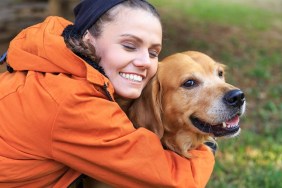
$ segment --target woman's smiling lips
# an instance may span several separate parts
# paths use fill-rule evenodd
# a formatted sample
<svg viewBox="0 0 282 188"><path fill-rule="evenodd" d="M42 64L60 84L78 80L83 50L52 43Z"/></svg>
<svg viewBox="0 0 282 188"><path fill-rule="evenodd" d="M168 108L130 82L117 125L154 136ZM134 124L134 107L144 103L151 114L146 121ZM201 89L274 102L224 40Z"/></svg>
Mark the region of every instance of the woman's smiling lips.
<svg viewBox="0 0 282 188"><path fill-rule="evenodd" d="M143 80L143 76L137 75L138 74L128 73L124 73L120 72L119 75L124 78L135 82L141 82Z"/></svg>

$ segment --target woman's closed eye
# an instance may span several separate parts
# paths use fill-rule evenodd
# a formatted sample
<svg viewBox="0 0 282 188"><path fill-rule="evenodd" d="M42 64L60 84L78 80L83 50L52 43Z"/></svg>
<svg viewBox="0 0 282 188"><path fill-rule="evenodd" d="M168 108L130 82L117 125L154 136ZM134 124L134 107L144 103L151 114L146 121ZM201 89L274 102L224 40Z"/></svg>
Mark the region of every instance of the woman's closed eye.
<svg viewBox="0 0 282 188"><path fill-rule="evenodd" d="M128 43L123 44L121 45L123 46L125 50L129 51L133 51L136 50L136 46L134 44Z"/></svg>
<svg viewBox="0 0 282 188"><path fill-rule="evenodd" d="M160 51L154 50L149 50L150 59L151 58L158 58L159 52Z"/></svg>
<svg viewBox="0 0 282 188"><path fill-rule="evenodd" d="M138 50L139 46L133 43L127 42L128 43L123 43L122 45L125 50L131 52ZM161 50L155 49L148 49L148 51L150 58L158 58L159 54L159 51Z"/></svg>

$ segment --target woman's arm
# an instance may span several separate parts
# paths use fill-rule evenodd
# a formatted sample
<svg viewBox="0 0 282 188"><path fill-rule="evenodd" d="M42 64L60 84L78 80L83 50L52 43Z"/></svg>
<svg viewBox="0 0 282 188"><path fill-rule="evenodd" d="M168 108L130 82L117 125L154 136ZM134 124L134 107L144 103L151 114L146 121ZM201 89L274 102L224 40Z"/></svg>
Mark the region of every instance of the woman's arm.
<svg viewBox="0 0 282 188"><path fill-rule="evenodd" d="M72 168L95 179L99 180L118 187L199 187L205 187L208 181L214 166L214 157L211 151L204 145L196 150L191 151L193 158L189 160L180 156L173 152L164 150L158 137L153 133L143 128L135 129L124 113L119 107L118 104L101 98L89 97L78 94L69 97L62 103L53 127L53 137L52 154L55 160L59 161Z"/></svg>

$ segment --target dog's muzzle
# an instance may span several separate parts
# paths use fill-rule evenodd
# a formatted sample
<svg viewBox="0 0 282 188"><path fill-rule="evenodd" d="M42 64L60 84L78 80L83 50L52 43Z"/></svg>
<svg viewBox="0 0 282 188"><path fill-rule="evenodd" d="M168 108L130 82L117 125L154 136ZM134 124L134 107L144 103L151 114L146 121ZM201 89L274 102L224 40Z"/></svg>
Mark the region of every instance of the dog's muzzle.
<svg viewBox="0 0 282 188"><path fill-rule="evenodd" d="M223 98L224 103L227 107L228 110L229 108L232 113L231 113L230 117L222 122L215 124L211 124L207 122L201 120L200 118L191 116L190 119L193 124L196 128L202 132L210 134L216 137L230 137L235 136L240 133L239 118L242 115L245 102L245 96L244 94L241 90L237 89L236 90L232 90L226 93Z"/></svg>

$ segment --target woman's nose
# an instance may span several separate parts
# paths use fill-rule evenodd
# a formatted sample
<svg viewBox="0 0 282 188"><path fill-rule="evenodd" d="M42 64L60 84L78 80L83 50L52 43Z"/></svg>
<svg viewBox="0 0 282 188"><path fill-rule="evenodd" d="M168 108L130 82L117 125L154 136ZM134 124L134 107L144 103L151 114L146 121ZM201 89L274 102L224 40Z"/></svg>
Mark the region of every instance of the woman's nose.
<svg viewBox="0 0 282 188"><path fill-rule="evenodd" d="M145 53L141 53L135 58L134 62L135 66L141 67L145 67L145 68L149 67L152 63L151 64L151 60L149 52L143 52Z"/></svg>

